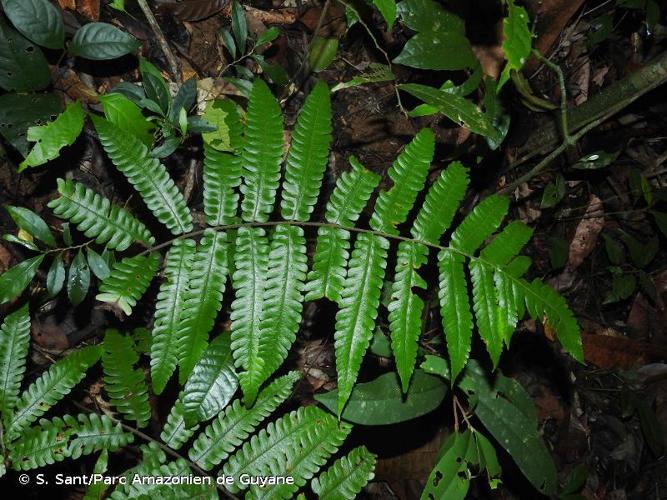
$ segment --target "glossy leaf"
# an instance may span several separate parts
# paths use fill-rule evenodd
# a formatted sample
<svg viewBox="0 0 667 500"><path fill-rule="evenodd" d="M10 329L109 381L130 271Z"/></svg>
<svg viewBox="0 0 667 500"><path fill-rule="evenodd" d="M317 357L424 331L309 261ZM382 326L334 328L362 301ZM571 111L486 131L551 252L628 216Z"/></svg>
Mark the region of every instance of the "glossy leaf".
<svg viewBox="0 0 667 500"><path fill-rule="evenodd" d="M68 271L67 290L70 301L75 306L81 303L87 295L90 283L90 271L87 263L82 251L80 249L76 254L71 263Z"/></svg>
<svg viewBox="0 0 667 500"><path fill-rule="evenodd" d="M373 479L376 460L376 456L368 451L363 445L354 449L349 453L335 462L317 478L312 481L311 487L321 500L354 500L367 483Z"/></svg>
<svg viewBox="0 0 667 500"><path fill-rule="evenodd" d="M18 398L21 382L25 372L27 355L30 342L30 320L28 306L27 304L5 317L0 327L0 416L7 417L13 409Z"/></svg>
<svg viewBox="0 0 667 500"><path fill-rule="evenodd" d="M61 252L55 256L47 274L46 283L47 287L47 291L50 297L55 297L62 289L64 285L66 274L65 268L63 262L63 257Z"/></svg>
<svg viewBox="0 0 667 500"><path fill-rule="evenodd" d="M143 116L138 106L125 96L119 93L109 93L99 97L99 99L103 106L104 113L107 119L116 126L129 132L136 136L146 145L150 147L154 139L152 131L156 127Z"/></svg>
<svg viewBox="0 0 667 500"><path fill-rule="evenodd" d="M29 284L36 273L39 266L44 259L44 255L39 255L25 260L10 268L0 275L0 304L8 302L19 296Z"/></svg>
<svg viewBox="0 0 667 500"><path fill-rule="evenodd" d="M108 60L117 58L136 51L140 45L138 41L130 35L110 24L99 22L95 22L86 24L77 30L69 46L70 53L82 57L93 60Z"/></svg>
<svg viewBox="0 0 667 500"><path fill-rule="evenodd" d="M57 245L53 234L44 220L37 214L27 208L11 206L5 206L8 213L17 226L27 232L32 236L45 243L51 248L55 248Z"/></svg>
<svg viewBox="0 0 667 500"><path fill-rule="evenodd" d="M503 32L504 38L502 46L504 56L507 62L500 77L497 89L499 91L510 77L510 71L519 71L527 60L531 53L532 35L529 24L530 22L529 16L524 7L516 5L513 0L507 0L508 14L503 20Z"/></svg>
<svg viewBox="0 0 667 500"><path fill-rule="evenodd" d="M16 28L26 37L39 45L52 49L58 49L63 48L65 35L63 18L60 10L47 0L0 0L5 14Z"/></svg>

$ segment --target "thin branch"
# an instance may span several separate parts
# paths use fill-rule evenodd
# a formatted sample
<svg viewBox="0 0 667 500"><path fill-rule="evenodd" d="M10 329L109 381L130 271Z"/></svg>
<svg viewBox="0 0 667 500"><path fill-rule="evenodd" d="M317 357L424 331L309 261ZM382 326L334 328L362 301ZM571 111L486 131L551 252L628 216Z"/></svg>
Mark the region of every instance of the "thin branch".
<svg viewBox="0 0 667 500"><path fill-rule="evenodd" d="M148 5L146 0L137 0L138 3L152 30L155 35L163 53L165 56L175 82L179 84L182 82L178 63L153 13Z"/></svg>

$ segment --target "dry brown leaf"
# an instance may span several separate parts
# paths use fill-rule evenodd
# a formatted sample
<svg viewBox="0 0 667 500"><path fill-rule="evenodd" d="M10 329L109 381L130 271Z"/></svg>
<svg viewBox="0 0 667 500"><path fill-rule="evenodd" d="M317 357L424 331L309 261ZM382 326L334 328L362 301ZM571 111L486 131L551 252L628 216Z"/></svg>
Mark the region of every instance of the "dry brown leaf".
<svg viewBox="0 0 667 500"><path fill-rule="evenodd" d="M0 245L0 272L3 272L9 268L12 258L11 254L4 246Z"/></svg>
<svg viewBox="0 0 667 500"><path fill-rule="evenodd" d="M58 0L58 3L61 9L65 9L74 10L76 9L76 4L75 0Z"/></svg>
<svg viewBox="0 0 667 500"><path fill-rule="evenodd" d="M247 15L255 17L258 20L265 24L293 24L296 20L296 9L288 8L283 9L266 11L247 6L245 8Z"/></svg>
<svg viewBox="0 0 667 500"><path fill-rule="evenodd" d="M81 100L89 104L95 104L99 102L98 96L97 92L82 81L75 71L68 69L61 74L57 68L52 68L52 77L56 88L66 93L68 97L74 100Z"/></svg>
<svg viewBox="0 0 667 500"><path fill-rule="evenodd" d="M186 0L181 2L172 4L166 4L165 7L169 9L174 15L183 21L200 21L216 14L222 10L229 2L229 0Z"/></svg>
<svg viewBox="0 0 667 500"><path fill-rule="evenodd" d="M588 206L584 215L576 228L574 236L570 244L569 253L566 271L572 272L579 267L595 247L600 233L604 225L604 210L602 202L597 196L592 194L590 198Z"/></svg>
<svg viewBox="0 0 667 500"><path fill-rule="evenodd" d="M99 21L100 11L100 0L76 0L76 10L82 15L86 17L95 21Z"/></svg>

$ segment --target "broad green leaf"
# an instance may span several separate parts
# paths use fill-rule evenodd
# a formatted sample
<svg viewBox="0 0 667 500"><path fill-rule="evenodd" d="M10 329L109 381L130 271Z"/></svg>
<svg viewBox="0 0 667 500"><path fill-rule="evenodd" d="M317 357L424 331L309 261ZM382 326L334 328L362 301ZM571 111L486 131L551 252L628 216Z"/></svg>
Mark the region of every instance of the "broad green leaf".
<svg viewBox="0 0 667 500"><path fill-rule="evenodd" d="M193 77L184 82L180 87L173 100L169 113L169 118L173 125L177 125L178 124L182 129L187 127L187 124L182 123L185 119L187 122L187 116L195 104L197 97L197 79ZM184 136L186 132L182 130Z"/></svg>
<svg viewBox="0 0 667 500"><path fill-rule="evenodd" d="M171 106L172 97L167 83L159 70L154 65L144 58L140 58L140 66L139 66L146 98L157 104L159 109L155 111L166 116Z"/></svg>
<svg viewBox="0 0 667 500"><path fill-rule="evenodd" d="M53 94L32 94L26 95L10 93L0 96L0 134L15 148L25 157L30 152L30 146L26 138L26 134L29 127L37 125L41 125L49 120L55 120L63 108L59 99ZM0 78L4 72L0 62ZM2 43L2 36L0 36L0 48ZM0 31L2 26L0 21Z"/></svg>
<svg viewBox="0 0 667 500"><path fill-rule="evenodd" d="M110 274L110 269L107 263L100 254L93 250L89 247L86 247L86 255L88 264L90 268L93 273L98 279L103 280L107 279Z"/></svg>
<svg viewBox="0 0 667 500"><path fill-rule="evenodd" d="M16 28L26 37L39 45L52 49L59 49L64 47L64 24L61 12L57 7L47 0L0 0L5 14Z"/></svg>
<svg viewBox="0 0 667 500"><path fill-rule="evenodd" d="M428 104L436 108L447 117L458 125L467 127L473 132L496 141L500 141L501 137L499 131L495 129L487 116L483 113L471 102L462 97L447 92L439 89L419 84L400 84L399 88L422 100Z"/></svg>
<svg viewBox="0 0 667 500"><path fill-rule="evenodd" d="M356 424L369 425L388 425L411 420L428 413L437 408L443 400L447 392L447 385L442 379L428 374L418 369L414 373L410 387L405 395L402 391L400 381L394 372L385 373L369 383L358 383L353 390L341 418ZM327 393L315 395L315 399L336 414L338 408L338 388Z"/></svg>
<svg viewBox="0 0 667 500"><path fill-rule="evenodd" d="M44 259L44 255L39 255L23 261L6 271L0 275L0 304L8 302L20 295L30 282L35 275L39 266Z"/></svg>
<svg viewBox="0 0 667 500"><path fill-rule="evenodd" d="M396 19L397 13L397 8L395 0L373 0L373 2L376 7L381 14L387 24L387 30L391 31L393 24Z"/></svg>
<svg viewBox="0 0 667 500"><path fill-rule="evenodd" d="M467 494L473 473L471 471L479 461L479 456L476 449L472 431L468 429L462 433L454 431L447 439L442 447L439 460L427 479L425 487L420 500L463 500Z"/></svg>
<svg viewBox="0 0 667 500"><path fill-rule="evenodd" d="M316 36L311 44L309 54L309 65L313 72L317 72L322 71L328 67L335 58L338 50L339 42L337 38L327 38L320 36Z"/></svg>
<svg viewBox="0 0 667 500"><path fill-rule="evenodd" d="M67 290L70 301L75 306L81 303L87 294L90 283L90 271L82 251L79 250L70 264L67 283Z"/></svg>
<svg viewBox="0 0 667 500"><path fill-rule="evenodd" d="M54 237L46 222L37 214L28 209L22 207L6 206L7 211L17 226L27 232L32 236L45 243L51 248L55 248L57 245Z"/></svg>
<svg viewBox="0 0 667 500"><path fill-rule="evenodd" d="M62 253L58 253L53 260L48 272L46 280L47 290L50 297L55 297L62 290L65 280L66 274L63 262Z"/></svg>
<svg viewBox="0 0 667 500"><path fill-rule="evenodd" d="M276 27L271 27L259 35L255 43L256 46L260 46L271 42L275 40L280 34L280 30Z"/></svg>
<svg viewBox="0 0 667 500"><path fill-rule="evenodd" d="M84 112L79 101L77 101L68 105L64 112L59 115L55 120L42 126L30 127L27 133L27 139L36 143L24 161L19 164L19 172L26 168L38 166L58 157L62 148L66 146L72 145L83 129Z"/></svg>
<svg viewBox="0 0 667 500"><path fill-rule="evenodd" d="M442 30L450 32L463 34L465 31L465 26L463 20L459 17L444 10L439 3L432 0L404 0L398 4L397 9L402 22L409 28L414 31L433 31Z"/></svg>
<svg viewBox="0 0 667 500"><path fill-rule="evenodd" d="M603 303L605 304L609 304L628 299L637 289L637 280L634 274L624 274L620 268L612 268L612 285L611 290L608 291Z"/></svg>
<svg viewBox="0 0 667 500"><path fill-rule="evenodd" d="M526 11L523 7L515 5L514 0L507 0L508 14L503 20L503 30L504 40L502 46L504 56L507 61L502 73L497 88L498 92L510 78L510 72L520 70L530 55L531 49L532 36L529 25L530 20Z"/></svg>
<svg viewBox="0 0 667 500"><path fill-rule="evenodd" d="M77 30L69 46L70 53L87 59L96 60L106 60L118 58L125 55L133 52L139 48L140 44L135 38L112 25L107 23L93 22L85 25Z"/></svg>
<svg viewBox="0 0 667 500"><path fill-rule="evenodd" d="M10 27L0 18L0 87L9 91L25 92L43 89L49 84L50 78L48 63L40 48L24 38L17 32ZM27 96L22 96L23 100L27 100ZM35 109L31 114L37 114ZM15 134L20 133L15 130Z"/></svg>
<svg viewBox="0 0 667 500"><path fill-rule="evenodd" d="M235 107L234 103L228 100L217 100L209 103L202 117L209 123L217 128L216 131L203 133L202 138L207 145L218 151L225 152L234 152L238 144L234 146L230 137L229 121L230 107ZM233 112L238 115L235 109Z"/></svg>
<svg viewBox="0 0 667 500"><path fill-rule="evenodd" d="M243 7L239 1L233 0L232 7L232 29L238 48L241 53L244 53L246 48L246 43L248 32L247 23Z"/></svg>
<svg viewBox="0 0 667 500"><path fill-rule="evenodd" d="M143 116L138 106L124 95L119 93L111 93L98 97L103 106L105 117L112 123L118 127L131 133L140 139L145 144L150 147L152 145L154 137L152 132L155 126Z"/></svg>

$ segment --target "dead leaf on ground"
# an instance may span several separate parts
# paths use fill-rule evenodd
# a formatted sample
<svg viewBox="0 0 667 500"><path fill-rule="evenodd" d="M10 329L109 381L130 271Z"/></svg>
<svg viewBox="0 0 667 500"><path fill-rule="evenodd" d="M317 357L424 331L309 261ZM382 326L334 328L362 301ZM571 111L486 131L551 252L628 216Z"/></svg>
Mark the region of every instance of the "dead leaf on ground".
<svg viewBox="0 0 667 500"><path fill-rule="evenodd" d="M0 272L3 272L8 269L11 263L12 257L11 253L7 250L4 246L0 245Z"/></svg>
<svg viewBox="0 0 667 500"><path fill-rule="evenodd" d="M229 0L186 0L181 2L164 4L163 8L168 10L176 17L183 21L188 21L193 22L202 20L212 16L220 12L229 2Z"/></svg>
<svg viewBox="0 0 667 500"><path fill-rule="evenodd" d="M82 15L86 17L95 21L98 21L100 16L100 0L76 0L76 10Z"/></svg>
<svg viewBox="0 0 667 500"><path fill-rule="evenodd" d="M45 350L51 353L58 354L69 348L69 341L61 326L50 321L42 322L33 319L31 326L31 332L33 341Z"/></svg>
<svg viewBox="0 0 667 500"><path fill-rule="evenodd" d="M55 88L64 92L67 96L73 100L81 100L88 104L95 104L99 102L98 95L95 90L83 82L75 71L68 69L61 73L56 68L52 68L52 76Z"/></svg>
<svg viewBox="0 0 667 500"><path fill-rule="evenodd" d="M76 9L76 4L75 0L58 0L58 3L61 9L77 10Z"/></svg>
<svg viewBox="0 0 667 500"><path fill-rule="evenodd" d="M586 211L577 227L573 238L570 244L568 259L566 270L571 272L578 268L590 254L595 247L600 233L604 226L604 210L602 202L597 196L592 194Z"/></svg>

